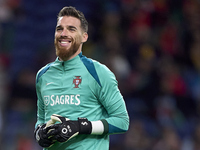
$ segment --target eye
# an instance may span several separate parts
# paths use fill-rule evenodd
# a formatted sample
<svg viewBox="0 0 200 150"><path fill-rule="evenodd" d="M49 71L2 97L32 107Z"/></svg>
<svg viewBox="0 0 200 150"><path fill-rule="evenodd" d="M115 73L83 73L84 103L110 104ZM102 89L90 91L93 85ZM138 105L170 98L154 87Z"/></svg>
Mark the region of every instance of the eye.
<svg viewBox="0 0 200 150"><path fill-rule="evenodd" d="M72 32L76 31L75 28L70 28L69 30Z"/></svg>
<svg viewBox="0 0 200 150"><path fill-rule="evenodd" d="M56 28L56 31L61 31L63 29L59 27L60 28Z"/></svg>
<svg viewBox="0 0 200 150"><path fill-rule="evenodd" d="M69 26L68 29L69 31L74 32L77 30L76 27L72 26Z"/></svg>
<svg viewBox="0 0 200 150"><path fill-rule="evenodd" d="M74 31L76 30L72 28L69 30Z"/></svg>

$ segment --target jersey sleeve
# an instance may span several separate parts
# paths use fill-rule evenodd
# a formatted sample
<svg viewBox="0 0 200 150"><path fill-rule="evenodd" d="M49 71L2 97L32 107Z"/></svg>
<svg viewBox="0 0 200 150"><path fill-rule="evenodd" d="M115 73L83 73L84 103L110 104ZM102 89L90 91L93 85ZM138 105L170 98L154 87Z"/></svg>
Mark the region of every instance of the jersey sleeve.
<svg viewBox="0 0 200 150"><path fill-rule="evenodd" d="M123 133L127 131L129 126L129 118L125 103L125 102L122 95L121 94L118 87L118 83L115 77L115 76L106 66L102 65L98 70L97 68L97 72L100 79L101 85L101 89L99 93L99 99L102 104L106 110L108 114L109 117L105 119L108 124L108 134L114 134Z"/></svg>
<svg viewBox="0 0 200 150"><path fill-rule="evenodd" d="M35 129L39 124L44 124L45 120L44 111L44 105L43 100L41 96L40 87L41 82L39 80L42 69L39 71L38 72L36 76L36 87L37 101L37 121L35 125Z"/></svg>
<svg viewBox="0 0 200 150"><path fill-rule="evenodd" d="M37 102L37 121L35 125L36 128L39 124L44 124L45 122L45 116L44 103L43 99L41 95L41 88L42 80L41 82L42 78L41 80L42 75L44 75L51 66L52 65L55 63L53 62L51 63L50 63L45 66L39 70L36 76L36 86Z"/></svg>

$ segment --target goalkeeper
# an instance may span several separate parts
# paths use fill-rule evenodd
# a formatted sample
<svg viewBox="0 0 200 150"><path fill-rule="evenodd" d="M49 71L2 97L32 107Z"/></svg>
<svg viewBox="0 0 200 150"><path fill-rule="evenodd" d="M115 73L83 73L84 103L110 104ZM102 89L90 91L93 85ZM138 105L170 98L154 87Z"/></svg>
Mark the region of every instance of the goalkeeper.
<svg viewBox="0 0 200 150"><path fill-rule="evenodd" d="M36 77L37 107L37 120L34 133L35 138L39 145L45 149L43 150L109 150L109 135L123 133L127 131L129 126L129 118L123 98L118 88L118 84L114 75L106 66L94 60L88 58L82 55L82 44L88 40L88 23L84 17L83 13L70 6L71 7L65 7L60 11L58 15L54 41L57 58L54 62L48 64L38 71Z"/></svg>

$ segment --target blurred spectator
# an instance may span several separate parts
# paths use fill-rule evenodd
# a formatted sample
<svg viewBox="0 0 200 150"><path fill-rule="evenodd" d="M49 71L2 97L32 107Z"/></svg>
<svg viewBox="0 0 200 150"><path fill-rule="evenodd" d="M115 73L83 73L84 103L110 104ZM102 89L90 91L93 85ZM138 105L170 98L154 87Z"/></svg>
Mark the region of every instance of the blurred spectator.
<svg viewBox="0 0 200 150"><path fill-rule="evenodd" d="M3 23L10 21L13 16L12 9L8 4L8 1L7 3L8 0L1 0L0 3L0 22Z"/></svg>
<svg viewBox="0 0 200 150"><path fill-rule="evenodd" d="M169 127L165 127L164 129L163 127L162 135L161 137L152 149L153 150L181 150L181 140L180 138L174 129Z"/></svg>
<svg viewBox="0 0 200 150"><path fill-rule="evenodd" d="M154 139L149 136L144 127L144 125L141 121L137 120L139 121L133 121L130 126L129 132L126 135L124 141L124 148L122 149L127 150L150 150L153 143L153 141Z"/></svg>

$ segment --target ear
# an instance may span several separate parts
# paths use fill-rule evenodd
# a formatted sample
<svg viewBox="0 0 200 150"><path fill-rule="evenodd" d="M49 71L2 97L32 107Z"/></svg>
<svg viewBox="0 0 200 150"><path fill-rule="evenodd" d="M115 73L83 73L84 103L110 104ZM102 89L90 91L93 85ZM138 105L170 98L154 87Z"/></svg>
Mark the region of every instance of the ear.
<svg viewBox="0 0 200 150"><path fill-rule="evenodd" d="M82 36L82 43L86 42L88 38L88 36L87 32L84 32Z"/></svg>

